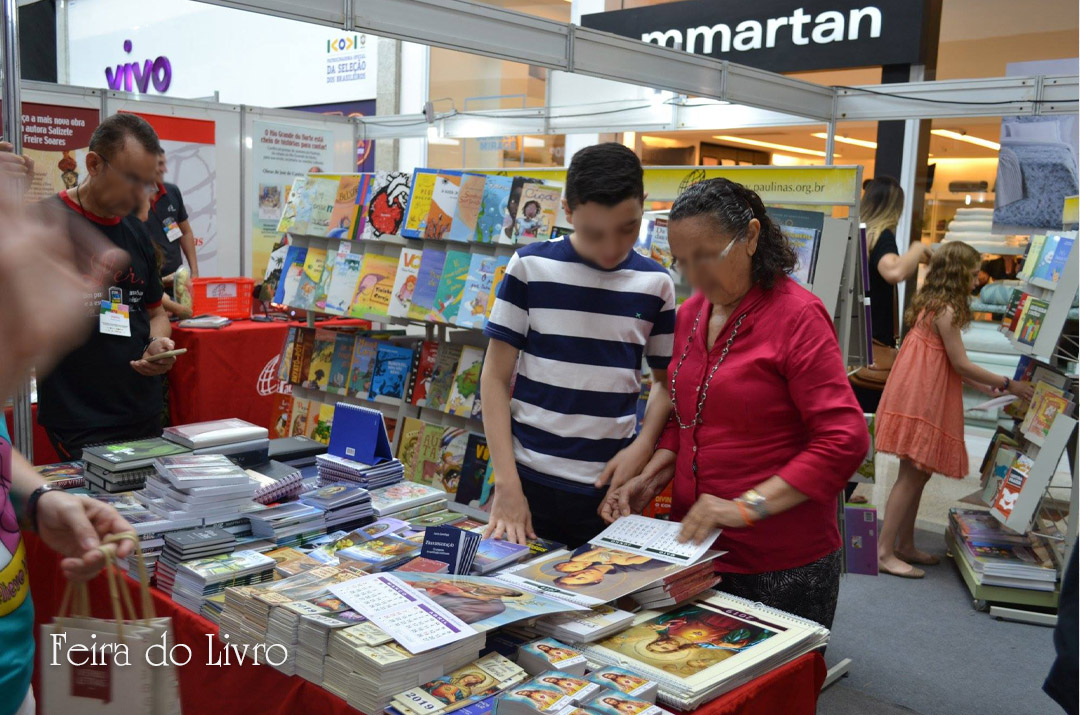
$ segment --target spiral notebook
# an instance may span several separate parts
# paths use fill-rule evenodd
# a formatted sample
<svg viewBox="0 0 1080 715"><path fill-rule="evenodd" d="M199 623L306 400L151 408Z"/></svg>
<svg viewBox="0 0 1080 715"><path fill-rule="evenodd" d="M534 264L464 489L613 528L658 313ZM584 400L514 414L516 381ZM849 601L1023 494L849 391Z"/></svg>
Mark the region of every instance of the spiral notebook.
<svg viewBox="0 0 1080 715"><path fill-rule="evenodd" d="M382 413L376 410L348 403L338 402L335 407L334 420L332 424L328 451L331 455L371 465L376 465L394 458L391 449Z"/></svg>

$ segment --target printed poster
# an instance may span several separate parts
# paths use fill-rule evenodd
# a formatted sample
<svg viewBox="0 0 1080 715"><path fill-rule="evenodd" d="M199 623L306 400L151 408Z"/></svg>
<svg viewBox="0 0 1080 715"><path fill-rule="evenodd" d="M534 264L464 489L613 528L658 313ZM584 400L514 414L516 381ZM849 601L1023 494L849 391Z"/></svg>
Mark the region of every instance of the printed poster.
<svg viewBox="0 0 1080 715"><path fill-rule="evenodd" d="M85 159L91 134L99 122L99 109L82 108L22 102L23 153L35 162L34 176L26 197L28 201L36 201L53 195L62 190L75 187L85 175Z"/></svg>

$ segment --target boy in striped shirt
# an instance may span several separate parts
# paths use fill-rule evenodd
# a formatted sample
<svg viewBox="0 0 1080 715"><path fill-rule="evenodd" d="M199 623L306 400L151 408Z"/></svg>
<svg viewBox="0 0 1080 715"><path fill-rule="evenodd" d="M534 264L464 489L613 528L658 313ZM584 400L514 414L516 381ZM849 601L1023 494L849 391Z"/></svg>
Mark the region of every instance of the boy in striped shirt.
<svg viewBox="0 0 1080 715"><path fill-rule="evenodd" d="M568 170L563 208L575 231L571 237L522 246L511 259L484 333L491 338L483 367L481 392L484 425L494 471L495 497L487 536L522 543L538 536L575 547L589 540L605 527L597 512L604 494L603 486L614 476L635 476L648 460L671 410L666 378L674 330L675 298L672 278L660 264L633 251L642 220L644 200L643 171L638 157L621 143L603 143L577 151ZM634 435L643 357L652 371L653 381L642 431ZM517 376L511 397L510 384L516 366Z"/></svg>

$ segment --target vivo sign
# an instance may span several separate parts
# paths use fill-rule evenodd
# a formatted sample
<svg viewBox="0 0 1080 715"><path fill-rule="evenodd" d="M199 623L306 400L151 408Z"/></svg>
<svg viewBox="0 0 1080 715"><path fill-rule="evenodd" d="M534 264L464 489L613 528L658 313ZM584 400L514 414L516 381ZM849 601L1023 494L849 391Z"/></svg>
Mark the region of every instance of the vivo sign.
<svg viewBox="0 0 1080 715"><path fill-rule="evenodd" d="M665 46L778 72L785 72L921 62L923 0L846 0L761 0L751 3L728 0L688 0L633 9L587 15L582 18L583 26Z"/></svg>
<svg viewBox="0 0 1080 715"><path fill-rule="evenodd" d="M110 67L105 67L105 73L108 86L111 90L121 90L129 92L147 93L151 82L158 93L165 93L171 84L172 76L171 62L164 55L152 60L146 58L141 65L137 62L131 62L116 65L115 71ZM123 46L124 52L128 54L132 53L132 40L125 40Z"/></svg>

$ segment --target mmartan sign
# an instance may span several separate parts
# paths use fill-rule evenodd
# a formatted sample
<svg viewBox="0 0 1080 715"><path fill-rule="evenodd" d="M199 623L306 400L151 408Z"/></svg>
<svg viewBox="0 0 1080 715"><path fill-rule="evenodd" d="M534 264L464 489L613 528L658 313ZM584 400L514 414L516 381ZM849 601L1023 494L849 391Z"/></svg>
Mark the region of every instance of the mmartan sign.
<svg viewBox="0 0 1080 715"><path fill-rule="evenodd" d="M727 0L687 0L632 9L582 16L582 26L776 72L789 72L897 64L922 63L922 27L924 0L808 0L760 0L750 3Z"/></svg>

